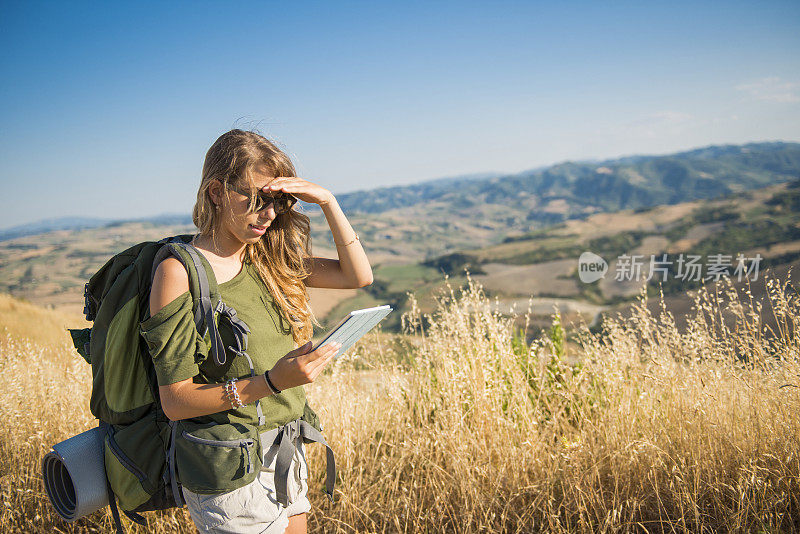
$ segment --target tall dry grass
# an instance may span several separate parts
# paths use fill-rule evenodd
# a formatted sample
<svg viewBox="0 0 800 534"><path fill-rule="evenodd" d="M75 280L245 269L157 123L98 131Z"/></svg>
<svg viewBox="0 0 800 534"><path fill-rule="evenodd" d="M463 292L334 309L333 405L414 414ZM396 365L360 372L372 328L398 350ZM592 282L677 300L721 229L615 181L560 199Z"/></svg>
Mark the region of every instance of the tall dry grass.
<svg viewBox="0 0 800 534"><path fill-rule="evenodd" d="M698 294L688 332L680 332L668 313L650 314L643 294L631 317L606 320L602 335L579 330L577 366L566 364L564 334L556 315L552 332L528 346L514 331L513 318L497 314L477 284L441 295L437 311L424 320L416 310L406 317L409 337L393 341L374 335L308 391L336 453L339 473L336 505L327 504L321 495L323 455L320 447L310 446L312 499L311 530L323 532L628 532L771 532L800 530L800 446L798 442L800 403L800 301L791 284L772 280L768 299L760 303L726 285ZM40 348L7 338L0 374L9 386L1 393L0 454L4 506L0 521L1 531L92 531L111 526L106 512L66 526L48 507L38 476L38 463L47 446L93 425L86 409L89 368L65 347ZM147 532L191 531L185 512L152 514ZM775 317L778 329L765 331L764 316Z"/></svg>
<svg viewBox="0 0 800 534"><path fill-rule="evenodd" d="M800 368L799 338L800 302L791 285L771 281L768 303L751 302L748 293L738 294L729 284L698 294L689 331L679 333L670 314L651 315L643 294L630 319L607 320L603 334L593 335L584 327L579 339L581 366L565 364L563 334L557 323L550 335L528 347L513 335L513 320L496 314L478 285L472 283L463 294L444 294L436 313L423 322L417 313L407 319L418 337L410 371L383 366L384 388L354 399L347 380L338 380L316 392L343 470L340 506L321 509L330 531L434 531L583 532L662 531L670 532L791 531L798 529ZM779 328L765 333L764 315L775 315Z"/></svg>

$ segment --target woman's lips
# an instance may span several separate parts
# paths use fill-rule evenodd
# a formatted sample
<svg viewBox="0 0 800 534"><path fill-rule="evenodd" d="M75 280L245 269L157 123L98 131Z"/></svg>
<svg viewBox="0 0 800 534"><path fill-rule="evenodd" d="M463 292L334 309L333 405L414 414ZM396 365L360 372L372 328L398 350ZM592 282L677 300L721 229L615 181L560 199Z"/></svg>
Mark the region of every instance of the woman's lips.
<svg viewBox="0 0 800 534"><path fill-rule="evenodd" d="M255 232L260 235L263 235L266 231L267 227L265 226L258 226L250 224L250 228Z"/></svg>

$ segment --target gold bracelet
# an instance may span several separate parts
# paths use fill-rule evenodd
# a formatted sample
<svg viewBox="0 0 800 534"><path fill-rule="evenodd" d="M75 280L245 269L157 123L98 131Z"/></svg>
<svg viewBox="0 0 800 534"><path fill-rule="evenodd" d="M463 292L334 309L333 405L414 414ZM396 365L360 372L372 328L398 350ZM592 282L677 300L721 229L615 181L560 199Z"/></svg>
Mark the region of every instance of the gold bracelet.
<svg viewBox="0 0 800 534"><path fill-rule="evenodd" d="M358 234L356 233L354 238L349 242L345 244L336 244L337 247L344 247L348 246L352 244L356 241L358 241L360 240Z"/></svg>

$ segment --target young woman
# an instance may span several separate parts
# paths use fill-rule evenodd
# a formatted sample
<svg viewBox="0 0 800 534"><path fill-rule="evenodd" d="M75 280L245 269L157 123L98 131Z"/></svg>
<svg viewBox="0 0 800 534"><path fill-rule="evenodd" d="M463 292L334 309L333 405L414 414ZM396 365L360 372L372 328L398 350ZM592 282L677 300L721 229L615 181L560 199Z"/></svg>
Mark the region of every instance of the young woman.
<svg viewBox="0 0 800 534"><path fill-rule="evenodd" d="M166 258L156 269L150 296L150 318L142 324L142 332L149 344L159 381L159 392L163 410L170 420L207 430L233 432L256 427L261 438L264 465L252 483L216 494L200 484L193 486L187 480L204 480L202 471L218 469L221 461L179 457L177 465L197 465L188 472L178 472L187 506L195 524L202 532L306 532L306 512L310 510L304 449L301 437L293 431L294 449L284 497L276 486L276 464L280 439L274 439L304 416L305 398L303 385L312 382L331 360L338 347L334 345L311 351L312 318L306 288L361 288L372 283L372 270L359 240L331 192L298 176L289 158L267 139L253 132L231 130L218 138L207 154L192 220L199 230L191 243L212 267L222 299L249 326L247 355L229 353L225 366L215 365L194 326L188 274L177 258ZM338 260L310 256L309 219L294 208L296 199L321 206L336 245ZM178 441L177 454L190 455L205 442L184 432L182 437L193 441ZM222 474L228 480L247 470L236 462L237 473ZM210 453L229 454L230 449L207 447Z"/></svg>

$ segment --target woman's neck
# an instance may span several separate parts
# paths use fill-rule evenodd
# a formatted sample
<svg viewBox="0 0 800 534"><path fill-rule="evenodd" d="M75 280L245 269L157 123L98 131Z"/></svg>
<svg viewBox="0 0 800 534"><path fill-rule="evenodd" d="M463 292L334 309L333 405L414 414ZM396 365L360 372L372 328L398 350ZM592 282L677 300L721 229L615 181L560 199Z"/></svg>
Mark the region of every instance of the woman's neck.
<svg viewBox="0 0 800 534"><path fill-rule="evenodd" d="M243 262L246 245L240 241L231 239L219 232L218 232L213 240L211 235L203 234L196 234L191 243L195 246L218 257L220 260L239 263Z"/></svg>

